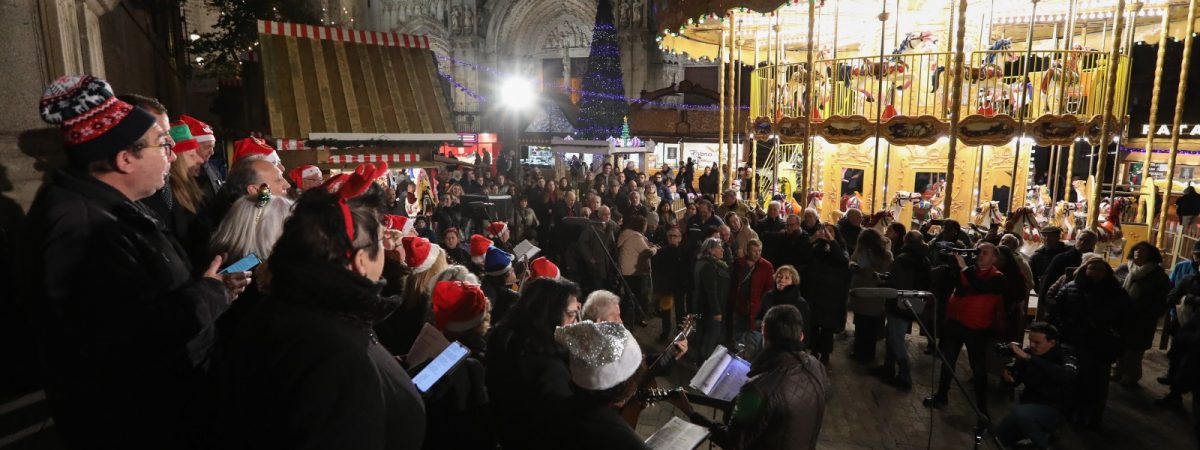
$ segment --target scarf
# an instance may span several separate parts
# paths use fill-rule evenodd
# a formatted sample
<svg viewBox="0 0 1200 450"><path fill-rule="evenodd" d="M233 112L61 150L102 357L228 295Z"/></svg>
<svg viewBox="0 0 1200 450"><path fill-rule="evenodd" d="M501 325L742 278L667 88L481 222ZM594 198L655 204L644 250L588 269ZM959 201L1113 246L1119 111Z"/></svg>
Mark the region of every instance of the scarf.
<svg viewBox="0 0 1200 450"><path fill-rule="evenodd" d="M1129 263L1129 274L1126 276L1122 285L1131 298L1135 299L1139 298L1139 287L1136 282L1144 278L1156 270L1161 270L1159 263L1150 263L1139 266L1130 261Z"/></svg>

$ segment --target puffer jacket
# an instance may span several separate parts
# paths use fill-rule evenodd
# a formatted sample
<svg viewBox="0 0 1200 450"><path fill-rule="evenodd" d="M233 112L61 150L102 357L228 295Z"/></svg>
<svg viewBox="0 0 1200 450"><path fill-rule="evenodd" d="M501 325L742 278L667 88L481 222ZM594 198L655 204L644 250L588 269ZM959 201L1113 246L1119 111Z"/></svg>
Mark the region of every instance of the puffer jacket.
<svg viewBox="0 0 1200 450"><path fill-rule="evenodd" d="M816 448L826 403L832 396L832 384L820 362L806 353L785 351L769 348L752 363L749 381L742 387L735 401L735 407L726 424L715 424L702 415L694 413L688 417L695 423L707 426L712 432L712 440L726 450L773 449L803 450Z"/></svg>
<svg viewBox="0 0 1200 450"><path fill-rule="evenodd" d="M1091 353L1111 361L1121 349L1119 330L1120 325L1128 316L1130 301L1128 295L1115 278L1109 277L1097 282L1080 273L1059 292L1046 320L1056 326L1060 334L1060 342L1072 345L1082 354Z"/></svg>

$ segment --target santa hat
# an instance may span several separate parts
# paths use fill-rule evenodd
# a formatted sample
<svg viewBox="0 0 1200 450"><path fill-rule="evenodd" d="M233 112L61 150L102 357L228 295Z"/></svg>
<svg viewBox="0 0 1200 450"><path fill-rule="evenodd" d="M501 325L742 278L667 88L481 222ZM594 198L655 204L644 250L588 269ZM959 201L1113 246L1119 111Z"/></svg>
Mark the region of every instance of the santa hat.
<svg viewBox="0 0 1200 450"><path fill-rule="evenodd" d="M434 287L432 294L432 305L436 326L439 330L455 332L463 332L477 327L483 320L487 307L488 302L483 292L478 285L459 281L440 281Z"/></svg>
<svg viewBox="0 0 1200 450"><path fill-rule="evenodd" d="M406 217L397 215L385 214L384 217L384 224L386 228L391 230L400 231L402 236L410 234L413 230L413 221Z"/></svg>
<svg viewBox="0 0 1200 450"><path fill-rule="evenodd" d="M180 121L172 122L169 133L175 144L171 150L176 154L181 154L190 151L194 151L199 148L199 144L194 138L190 131L189 127L184 123Z"/></svg>
<svg viewBox="0 0 1200 450"><path fill-rule="evenodd" d="M298 189L303 183L303 179L306 178L315 177L321 175L321 171L317 166L311 165L303 165L294 168L288 171L288 177Z"/></svg>
<svg viewBox="0 0 1200 450"><path fill-rule="evenodd" d="M506 223L501 221L496 221L491 223L487 226L486 230L489 236L493 238L499 238L504 232L508 230L508 227Z"/></svg>
<svg viewBox="0 0 1200 450"><path fill-rule="evenodd" d="M530 262L529 269L532 278L542 277L557 280L561 279L559 268L545 257L538 257Z"/></svg>
<svg viewBox="0 0 1200 450"><path fill-rule="evenodd" d="M235 163L244 158L255 155L263 155L264 159L274 164L280 164L279 157L274 148L271 147L264 141L255 137L250 137L237 141L234 144L235 148L233 161Z"/></svg>
<svg viewBox="0 0 1200 450"><path fill-rule="evenodd" d="M512 262L512 255L494 246L488 248L484 260L484 274L493 276L502 275L506 273L512 269L511 260Z"/></svg>
<svg viewBox="0 0 1200 450"><path fill-rule="evenodd" d="M642 353L638 344L630 332L621 323L585 321L557 328L555 332L555 339L569 350L569 369L572 382L583 389L597 391L609 389L627 380L635 374L642 362Z"/></svg>
<svg viewBox="0 0 1200 450"><path fill-rule="evenodd" d="M413 236L402 237L401 242L405 252L405 264L415 273L420 273L429 270L442 252L441 248L435 244L431 244L429 240L425 238Z"/></svg>
<svg viewBox="0 0 1200 450"><path fill-rule="evenodd" d="M493 242L482 235L477 234L470 236L469 253L473 262L480 265L484 264L484 259L487 253L488 249L492 246Z"/></svg>
<svg viewBox="0 0 1200 450"><path fill-rule="evenodd" d="M183 123L187 124L192 135L196 140L196 141L201 143L206 142L211 142L215 141L213 130L209 125L190 116L186 115L181 115L179 119Z"/></svg>
<svg viewBox="0 0 1200 450"><path fill-rule="evenodd" d="M106 159L133 145L155 124L156 118L148 112L116 98L110 85L105 81L89 75L76 75L58 78L46 88L40 101L40 115L45 122L60 126L64 136L66 153L74 164L83 164Z"/></svg>

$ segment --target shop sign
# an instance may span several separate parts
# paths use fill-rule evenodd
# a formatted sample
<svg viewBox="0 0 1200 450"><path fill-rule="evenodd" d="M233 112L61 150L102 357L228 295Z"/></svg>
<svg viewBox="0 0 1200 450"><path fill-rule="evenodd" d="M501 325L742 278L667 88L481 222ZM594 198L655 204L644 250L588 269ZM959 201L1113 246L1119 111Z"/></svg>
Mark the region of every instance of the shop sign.
<svg viewBox="0 0 1200 450"><path fill-rule="evenodd" d="M1181 124L1179 127L1179 132L1180 136L1200 137L1200 124ZM1170 125L1163 124L1158 126L1155 132L1156 137L1157 136L1171 137L1171 129ZM1142 136L1148 136L1150 128L1149 124L1144 124L1140 127Z"/></svg>

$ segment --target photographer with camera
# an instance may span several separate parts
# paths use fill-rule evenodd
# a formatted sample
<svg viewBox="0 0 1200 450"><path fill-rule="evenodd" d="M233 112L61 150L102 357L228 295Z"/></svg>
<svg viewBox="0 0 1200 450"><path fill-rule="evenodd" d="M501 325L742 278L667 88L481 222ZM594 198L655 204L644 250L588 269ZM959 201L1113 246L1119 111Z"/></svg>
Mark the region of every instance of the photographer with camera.
<svg viewBox="0 0 1200 450"><path fill-rule="evenodd" d="M966 345L971 370L974 375L972 380L976 399L980 412L987 416L987 389L986 350L988 339L992 336L997 305L1001 302L1006 284L1005 276L995 267L998 256L997 247L987 242L979 244L974 250L950 249L960 269L958 280L947 306L947 319L939 347L948 364L942 367L939 385L936 394L925 399L922 403L928 407L942 408L947 404L952 374L951 370L955 366L960 350ZM969 265L964 257L977 252L973 265Z"/></svg>
<svg viewBox="0 0 1200 450"><path fill-rule="evenodd" d="M1015 342L997 344L996 352L1015 358L1004 371L1003 379L1014 387L1024 385L1017 405L998 425L996 433L1002 443L1009 447L1015 446L1019 440L1028 439L1035 448L1045 449L1050 447L1050 438L1063 420L1062 408L1066 405L1070 385L1077 375L1077 361L1071 349L1058 343L1058 329L1045 322L1034 322L1027 327L1029 347L1023 349Z"/></svg>

